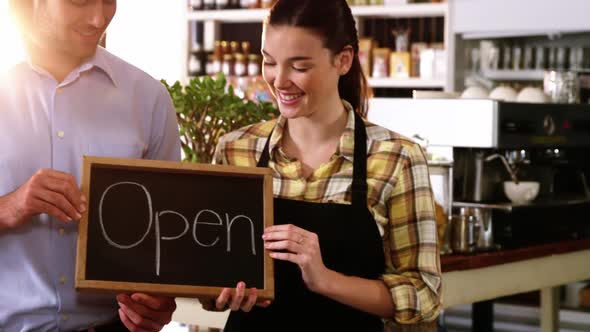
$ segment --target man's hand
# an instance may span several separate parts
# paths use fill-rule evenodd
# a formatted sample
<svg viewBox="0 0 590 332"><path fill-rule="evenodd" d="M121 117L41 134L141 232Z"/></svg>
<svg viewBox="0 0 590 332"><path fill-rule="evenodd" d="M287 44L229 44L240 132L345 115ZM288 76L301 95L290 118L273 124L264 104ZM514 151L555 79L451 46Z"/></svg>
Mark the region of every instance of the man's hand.
<svg viewBox="0 0 590 332"><path fill-rule="evenodd" d="M253 307L255 305L262 307L268 307L271 303L271 301L267 300L258 301L257 289L253 287L249 289L246 289L246 285L242 280L237 284L235 289L227 288L223 288L220 294L215 301L215 306L217 310L224 310L228 308L234 311L241 310L248 313Z"/></svg>
<svg viewBox="0 0 590 332"><path fill-rule="evenodd" d="M146 332L159 331L167 324L171 321L172 315L176 308L176 303L174 298L170 297L150 295L139 293L135 293L130 296L127 294L118 294L117 300L120 307L119 312L119 316L124 325L132 332Z"/></svg>
<svg viewBox="0 0 590 332"><path fill-rule="evenodd" d="M45 213L62 221L69 222L80 219L82 214L86 209L86 199L78 187L73 175L53 170L44 169L38 171L24 184L12 193L0 198L0 228L13 228L27 223L33 216Z"/></svg>

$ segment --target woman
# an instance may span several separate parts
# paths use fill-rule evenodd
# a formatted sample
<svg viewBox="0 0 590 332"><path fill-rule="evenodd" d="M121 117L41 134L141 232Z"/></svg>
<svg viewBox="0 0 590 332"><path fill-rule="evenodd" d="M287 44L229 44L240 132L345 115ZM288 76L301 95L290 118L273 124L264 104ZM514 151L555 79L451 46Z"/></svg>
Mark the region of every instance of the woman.
<svg viewBox="0 0 590 332"><path fill-rule="evenodd" d="M383 331L383 318L403 323L434 320L440 309L441 278L437 246L434 204L425 160L420 146L397 134L365 121L367 89L358 56L358 38L354 19L345 0L278 0L264 24L262 51L264 58L263 76L277 101L281 115L277 120L253 125L225 135L220 141L215 158L217 163L245 166L269 167L274 171L275 225L266 229L263 236L265 247L275 262L275 301L258 303L255 290L240 282L235 289L224 289L214 303L218 310L232 308L225 331L288 331L326 330Z"/></svg>

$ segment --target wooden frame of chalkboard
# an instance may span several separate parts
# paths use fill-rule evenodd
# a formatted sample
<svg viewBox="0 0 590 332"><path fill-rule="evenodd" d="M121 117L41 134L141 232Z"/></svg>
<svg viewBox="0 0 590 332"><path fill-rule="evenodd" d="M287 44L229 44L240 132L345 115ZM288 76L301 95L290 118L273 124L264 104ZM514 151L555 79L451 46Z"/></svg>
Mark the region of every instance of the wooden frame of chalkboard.
<svg viewBox="0 0 590 332"><path fill-rule="evenodd" d="M82 190L88 199L88 207L80 222L77 251L75 289L82 291L115 292L140 292L187 297L216 297L224 287L234 288L239 280L246 282L247 287L256 287L260 299L274 299L274 285L273 262L264 248L261 236L265 228L273 224L273 206L272 171L267 168L249 167L85 156L83 160Z"/></svg>

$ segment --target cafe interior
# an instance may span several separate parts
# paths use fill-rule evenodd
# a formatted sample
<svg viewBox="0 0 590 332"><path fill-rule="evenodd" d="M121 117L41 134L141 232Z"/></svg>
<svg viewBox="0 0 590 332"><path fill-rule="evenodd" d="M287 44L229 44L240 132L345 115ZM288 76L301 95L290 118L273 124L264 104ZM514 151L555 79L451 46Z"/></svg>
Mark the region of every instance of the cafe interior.
<svg viewBox="0 0 590 332"><path fill-rule="evenodd" d="M349 0L359 33L359 57L371 91L368 120L417 141L425 151L436 205L444 306L437 323L448 332L590 331L590 156L590 2L586 0ZM160 80L185 85L194 80L224 76L234 95L247 102L276 104L261 75L263 61L260 53L262 24L273 0L178 0L134 1L118 1L117 14L101 43L108 50ZM164 328L165 332L222 331L229 312L212 312L204 310L198 300L180 297L173 321ZM5 1L0 1L0 72L25 54ZM207 142L209 150L183 142L194 154L207 154L214 142ZM185 160L195 160L185 149Z"/></svg>

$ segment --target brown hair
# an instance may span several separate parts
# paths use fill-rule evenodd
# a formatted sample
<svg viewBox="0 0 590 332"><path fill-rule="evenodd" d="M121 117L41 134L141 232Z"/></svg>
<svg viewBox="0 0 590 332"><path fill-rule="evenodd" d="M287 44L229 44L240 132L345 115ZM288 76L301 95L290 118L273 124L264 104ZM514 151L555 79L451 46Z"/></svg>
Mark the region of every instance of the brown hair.
<svg viewBox="0 0 590 332"><path fill-rule="evenodd" d="M340 96L351 104L356 112L365 117L368 109L367 101L369 90L366 79L362 71L358 54L359 49L358 34L354 18L346 0L278 0L272 8L264 23L266 25L280 26L280 25L304 28L308 29L319 35L322 39L325 47L331 51L334 55L340 53L346 46L350 45L354 52L352 65L348 73L340 77L338 84L338 89Z"/></svg>

